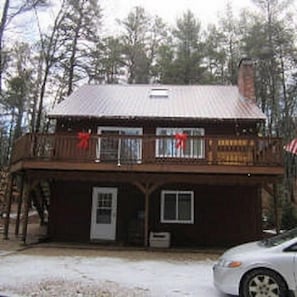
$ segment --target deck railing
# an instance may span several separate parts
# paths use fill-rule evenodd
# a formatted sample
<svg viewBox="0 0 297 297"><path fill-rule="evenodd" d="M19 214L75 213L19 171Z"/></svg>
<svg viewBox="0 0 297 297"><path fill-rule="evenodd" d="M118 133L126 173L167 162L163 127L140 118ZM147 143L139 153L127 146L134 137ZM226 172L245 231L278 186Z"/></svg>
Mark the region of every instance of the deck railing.
<svg viewBox="0 0 297 297"><path fill-rule="evenodd" d="M247 166L282 166L283 148L280 138L254 137L238 137L220 136L216 137L202 136L190 136L185 140L182 141L173 136L167 136L145 135L140 136L120 135L92 135L87 139L83 145L77 135L59 134L27 134L18 139L15 143L12 156L12 164L22 160L41 161L88 162L105 162L121 164L171 163L182 164L232 165Z"/></svg>

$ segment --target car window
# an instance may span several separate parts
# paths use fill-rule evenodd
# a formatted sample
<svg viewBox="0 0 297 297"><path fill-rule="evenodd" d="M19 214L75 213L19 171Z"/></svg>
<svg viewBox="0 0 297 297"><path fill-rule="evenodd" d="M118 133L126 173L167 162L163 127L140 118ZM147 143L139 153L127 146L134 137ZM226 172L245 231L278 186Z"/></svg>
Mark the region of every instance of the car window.
<svg viewBox="0 0 297 297"><path fill-rule="evenodd" d="M297 252L297 243L295 244L293 244L293 245L289 247L284 250L286 252Z"/></svg>
<svg viewBox="0 0 297 297"><path fill-rule="evenodd" d="M296 228L294 229L293 229L275 236L270 238L263 239L260 243L261 246L270 247L277 246L287 241L292 239L297 238L297 228ZM296 250L297 252L297 248L296 246Z"/></svg>

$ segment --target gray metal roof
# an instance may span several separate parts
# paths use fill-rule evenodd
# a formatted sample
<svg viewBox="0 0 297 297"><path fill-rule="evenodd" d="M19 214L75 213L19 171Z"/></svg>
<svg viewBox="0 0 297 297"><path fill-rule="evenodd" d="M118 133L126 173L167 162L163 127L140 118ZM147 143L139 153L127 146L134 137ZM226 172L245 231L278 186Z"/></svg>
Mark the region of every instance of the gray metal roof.
<svg viewBox="0 0 297 297"><path fill-rule="evenodd" d="M211 86L207 85L199 86L179 86L165 85L161 86L149 85L84 85L55 107L48 115L51 118L66 117L64 116L75 117L116 118L177 118L222 119L241 119L254 120L256 119L265 120L265 116L259 108L252 102L241 97L236 86ZM158 92L169 97L163 96L157 97L151 96L151 90L157 88L168 89L168 92Z"/></svg>

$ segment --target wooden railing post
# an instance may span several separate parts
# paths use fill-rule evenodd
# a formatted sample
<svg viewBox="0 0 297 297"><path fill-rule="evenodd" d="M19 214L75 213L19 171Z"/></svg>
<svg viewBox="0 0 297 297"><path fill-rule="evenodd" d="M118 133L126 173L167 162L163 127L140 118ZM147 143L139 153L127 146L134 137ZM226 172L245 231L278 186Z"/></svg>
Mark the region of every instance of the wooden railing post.
<svg viewBox="0 0 297 297"><path fill-rule="evenodd" d="M213 164L217 165L218 163L218 138L212 138L211 142L212 142L211 148L212 156L212 164Z"/></svg>

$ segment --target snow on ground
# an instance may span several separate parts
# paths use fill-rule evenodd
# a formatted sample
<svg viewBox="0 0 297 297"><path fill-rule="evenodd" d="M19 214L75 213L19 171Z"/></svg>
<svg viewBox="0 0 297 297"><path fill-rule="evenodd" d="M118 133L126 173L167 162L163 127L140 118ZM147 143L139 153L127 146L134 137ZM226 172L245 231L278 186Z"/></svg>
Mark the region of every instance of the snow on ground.
<svg viewBox="0 0 297 297"><path fill-rule="evenodd" d="M172 255L168 256L169 252L157 257L151 252L143 251L143 256L132 251L119 256L116 251L109 254L92 252L77 253L66 250L62 253L50 254L34 248L29 252L20 252L0 255L0 296L18 297L32 296L53 297L57 296L86 297L186 297L223 297L214 287L212 281L212 267L215 262L206 256L198 261L196 256L191 257L183 254L181 257Z"/></svg>

